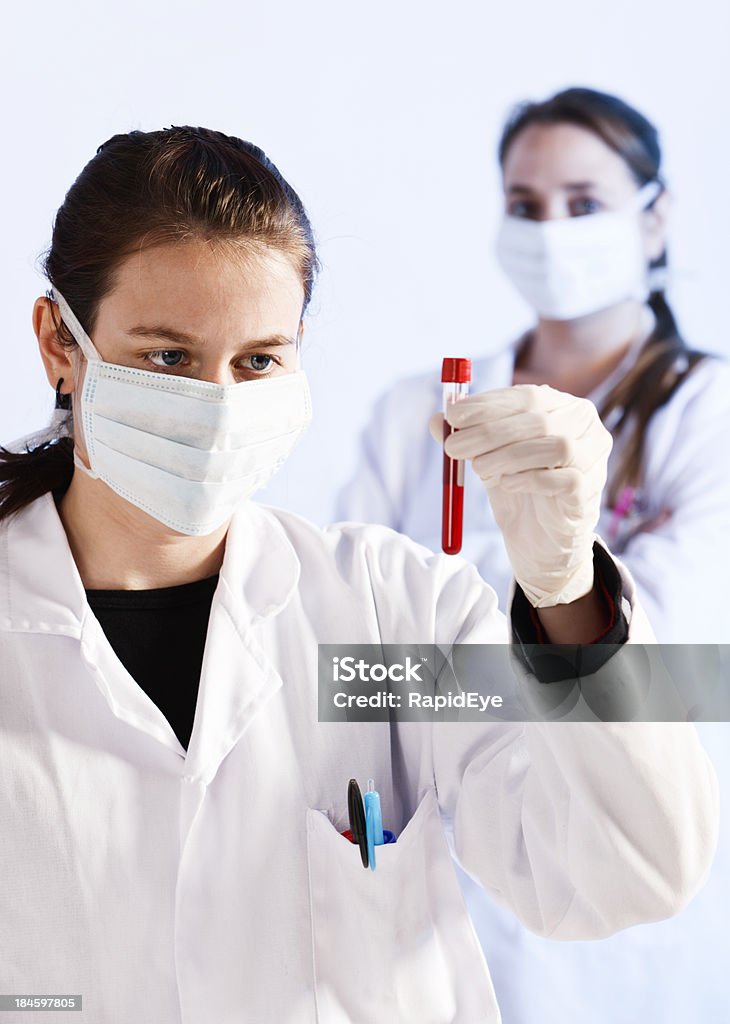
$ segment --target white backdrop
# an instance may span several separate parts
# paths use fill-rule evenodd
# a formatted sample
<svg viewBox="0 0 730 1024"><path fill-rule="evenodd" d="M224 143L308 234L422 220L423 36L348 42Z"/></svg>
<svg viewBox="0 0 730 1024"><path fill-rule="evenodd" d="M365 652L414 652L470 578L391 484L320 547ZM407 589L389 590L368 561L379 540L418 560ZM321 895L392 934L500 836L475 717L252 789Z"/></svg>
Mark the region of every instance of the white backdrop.
<svg viewBox="0 0 730 1024"><path fill-rule="evenodd" d="M527 0L523 4L464 3L300 3L200 2L100 4L41 2L17 7L4 25L0 70L4 97L2 183L3 390L0 405L0 438L6 442L45 423L52 405L30 326L31 302L45 289L35 261L50 239L52 217L70 183L101 142L119 131L198 123L245 137L264 147L305 200L318 236L324 269L309 318L304 355L315 402L315 423L288 466L262 496L323 522L329 518L335 490L351 470L357 438L374 396L394 379L414 369L439 368L442 354L472 355L500 345L526 322L526 312L493 265L492 240L500 207L495 150L500 124L513 102L579 83L617 92L642 109L662 129L668 178L675 194L672 296L687 336L700 347L728 351L725 270L730 221L727 204L729 7L714 0L693 0L690 16L656 0L614 0L613 5L574 0Z"/></svg>

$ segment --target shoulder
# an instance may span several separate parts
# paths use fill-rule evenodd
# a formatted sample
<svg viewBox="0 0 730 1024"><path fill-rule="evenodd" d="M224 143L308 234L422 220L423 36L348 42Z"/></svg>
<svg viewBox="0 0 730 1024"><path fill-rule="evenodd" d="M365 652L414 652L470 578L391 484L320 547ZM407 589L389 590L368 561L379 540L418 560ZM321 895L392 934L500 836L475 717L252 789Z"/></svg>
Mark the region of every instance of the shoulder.
<svg viewBox="0 0 730 1024"><path fill-rule="evenodd" d="M701 495L709 488L717 501L725 501L727 492L725 464L727 439L730 434L730 362L718 356L707 356L689 374L666 403L655 411L647 426L646 451L646 476L656 485L671 486L673 496L693 494Z"/></svg>
<svg viewBox="0 0 730 1024"><path fill-rule="evenodd" d="M293 547L302 566L310 572L317 571L317 585L324 586L327 575L340 577L354 586L365 585L382 589L384 594L395 600L404 593L414 605L440 592L456 579L467 580L469 586L491 591L481 579L473 566L462 558L435 552L387 526L346 521L336 522L323 528L293 513L273 507L260 506L261 510L274 521Z"/></svg>
<svg viewBox="0 0 730 1024"><path fill-rule="evenodd" d="M657 431L667 430L678 435L678 440L693 440L688 434L689 429L700 431L719 428L727 429L730 422L730 362L721 356L708 354L693 369L675 391L665 405L659 408L654 415L650 427Z"/></svg>
<svg viewBox="0 0 730 1024"><path fill-rule="evenodd" d="M472 390L476 392L505 387L512 384L514 372L515 355L520 339L516 339L496 351L473 361L472 372Z"/></svg>
<svg viewBox="0 0 730 1024"><path fill-rule="evenodd" d="M321 527L303 517L289 511L269 506L260 506L262 511L273 520L291 543L300 559L311 560L323 559L339 567L340 571L352 570L358 564L383 567L412 562L427 566L444 556L438 555L404 535L384 525L343 521Z"/></svg>
<svg viewBox="0 0 730 1024"><path fill-rule="evenodd" d="M434 371L400 378L379 395L374 404L372 419L380 421L397 419L411 422L415 419L420 420L428 416L438 407L440 399L440 378Z"/></svg>
<svg viewBox="0 0 730 1024"><path fill-rule="evenodd" d="M479 577L475 567L461 558L433 552L402 534L382 525L338 522L323 529L291 513L270 508L266 510L284 532L295 551L300 564L300 589L304 604L329 620L347 623L360 634L368 622L376 624L377 632L383 642L453 643L458 639L484 643L508 641L494 590Z"/></svg>
<svg viewBox="0 0 730 1024"><path fill-rule="evenodd" d="M711 402L713 408L723 408L730 409L730 361L721 355L708 353L687 376L673 396L669 404L686 405L700 400L704 403Z"/></svg>
<svg viewBox="0 0 730 1024"><path fill-rule="evenodd" d="M440 365L431 371L402 377L394 382L377 400L375 406L376 415L381 414L403 416L406 411L409 419L419 412L431 412L440 407L441 397ZM473 390L483 391L493 387L501 387L511 382L515 344L511 343L495 352L472 360L472 374Z"/></svg>

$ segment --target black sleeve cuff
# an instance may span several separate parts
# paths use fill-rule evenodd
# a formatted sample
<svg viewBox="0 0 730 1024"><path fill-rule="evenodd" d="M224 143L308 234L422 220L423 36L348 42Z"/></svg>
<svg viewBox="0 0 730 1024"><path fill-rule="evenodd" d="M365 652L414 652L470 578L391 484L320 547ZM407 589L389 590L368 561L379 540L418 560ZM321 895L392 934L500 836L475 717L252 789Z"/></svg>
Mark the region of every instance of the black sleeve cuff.
<svg viewBox="0 0 730 1024"><path fill-rule="evenodd" d="M609 661L619 646L626 642L628 635L628 623L622 609L622 587L620 575L611 557L602 545L595 543L593 548L595 579L607 608L611 615L611 623L605 632L588 645L555 645L547 643L536 612L521 589L517 584L510 612L512 635L516 655L528 671L543 683L557 682L592 674Z"/></svg>

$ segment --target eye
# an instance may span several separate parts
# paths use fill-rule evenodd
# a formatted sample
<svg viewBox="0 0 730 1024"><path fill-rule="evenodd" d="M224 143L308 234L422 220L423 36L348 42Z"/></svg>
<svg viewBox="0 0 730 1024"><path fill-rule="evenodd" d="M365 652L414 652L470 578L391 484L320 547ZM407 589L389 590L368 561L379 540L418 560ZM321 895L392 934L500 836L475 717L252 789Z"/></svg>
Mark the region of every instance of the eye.
<svg viewBox="0 0 730 1024"><path fill-rule="evenodd" d="M153 365L166 368L175 368L180 366L185 356L184 352L180 350L159 350L147 354L146 357Z"/></svg>
<svg viewBox="0 0 730 1024"><path fill-rule="evenodd" d="M537 202L529 200L514 200L508 204L507 211L508 215L521 218L537 220L540 219L540 210Z"/></svg>
<svg viewBox="0 0 730 1024"><path fill-rule="evenodd" d="M593 214L599 212L602 208L602 204L597 200L591 197L586 196L573 199L569 204L570 215L575 217Z"/></svg>
<svg viewBox="0 0 730 1024"><path fill-rule="evenodd" d="M274 361L272 356L265 354L255 354L249 357L251 369L252 369L258 372L265 372L270 369Z"/></svg>
<svg viewBox="0 0 730 1024"><path fill-rule="evenodd" d="M271 376L277 372L277 369L283 367L284 363L280 356L261 352L259 353L253 353L242 358L238 364L239 371L250 379L257 377Z"/></svg>

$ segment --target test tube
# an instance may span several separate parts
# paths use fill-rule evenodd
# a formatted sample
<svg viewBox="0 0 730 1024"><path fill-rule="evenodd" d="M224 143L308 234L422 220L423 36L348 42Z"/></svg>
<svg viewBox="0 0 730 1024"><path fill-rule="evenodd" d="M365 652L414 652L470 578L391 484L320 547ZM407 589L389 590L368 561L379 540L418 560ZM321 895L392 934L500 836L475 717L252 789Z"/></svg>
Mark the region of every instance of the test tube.
<svg viewBox="0 0 730 1024"><path fill-rule="evenodd" d="M463 514L464 461L450 459L444 451L443 460L442 548L446 554L457 554L462 548ZM467 358L444 358L442 366L443 411L445 417L449 405L468 396L471 377L471 360ZM453 429L444 418L443 438L445 442Z"/></svg>

